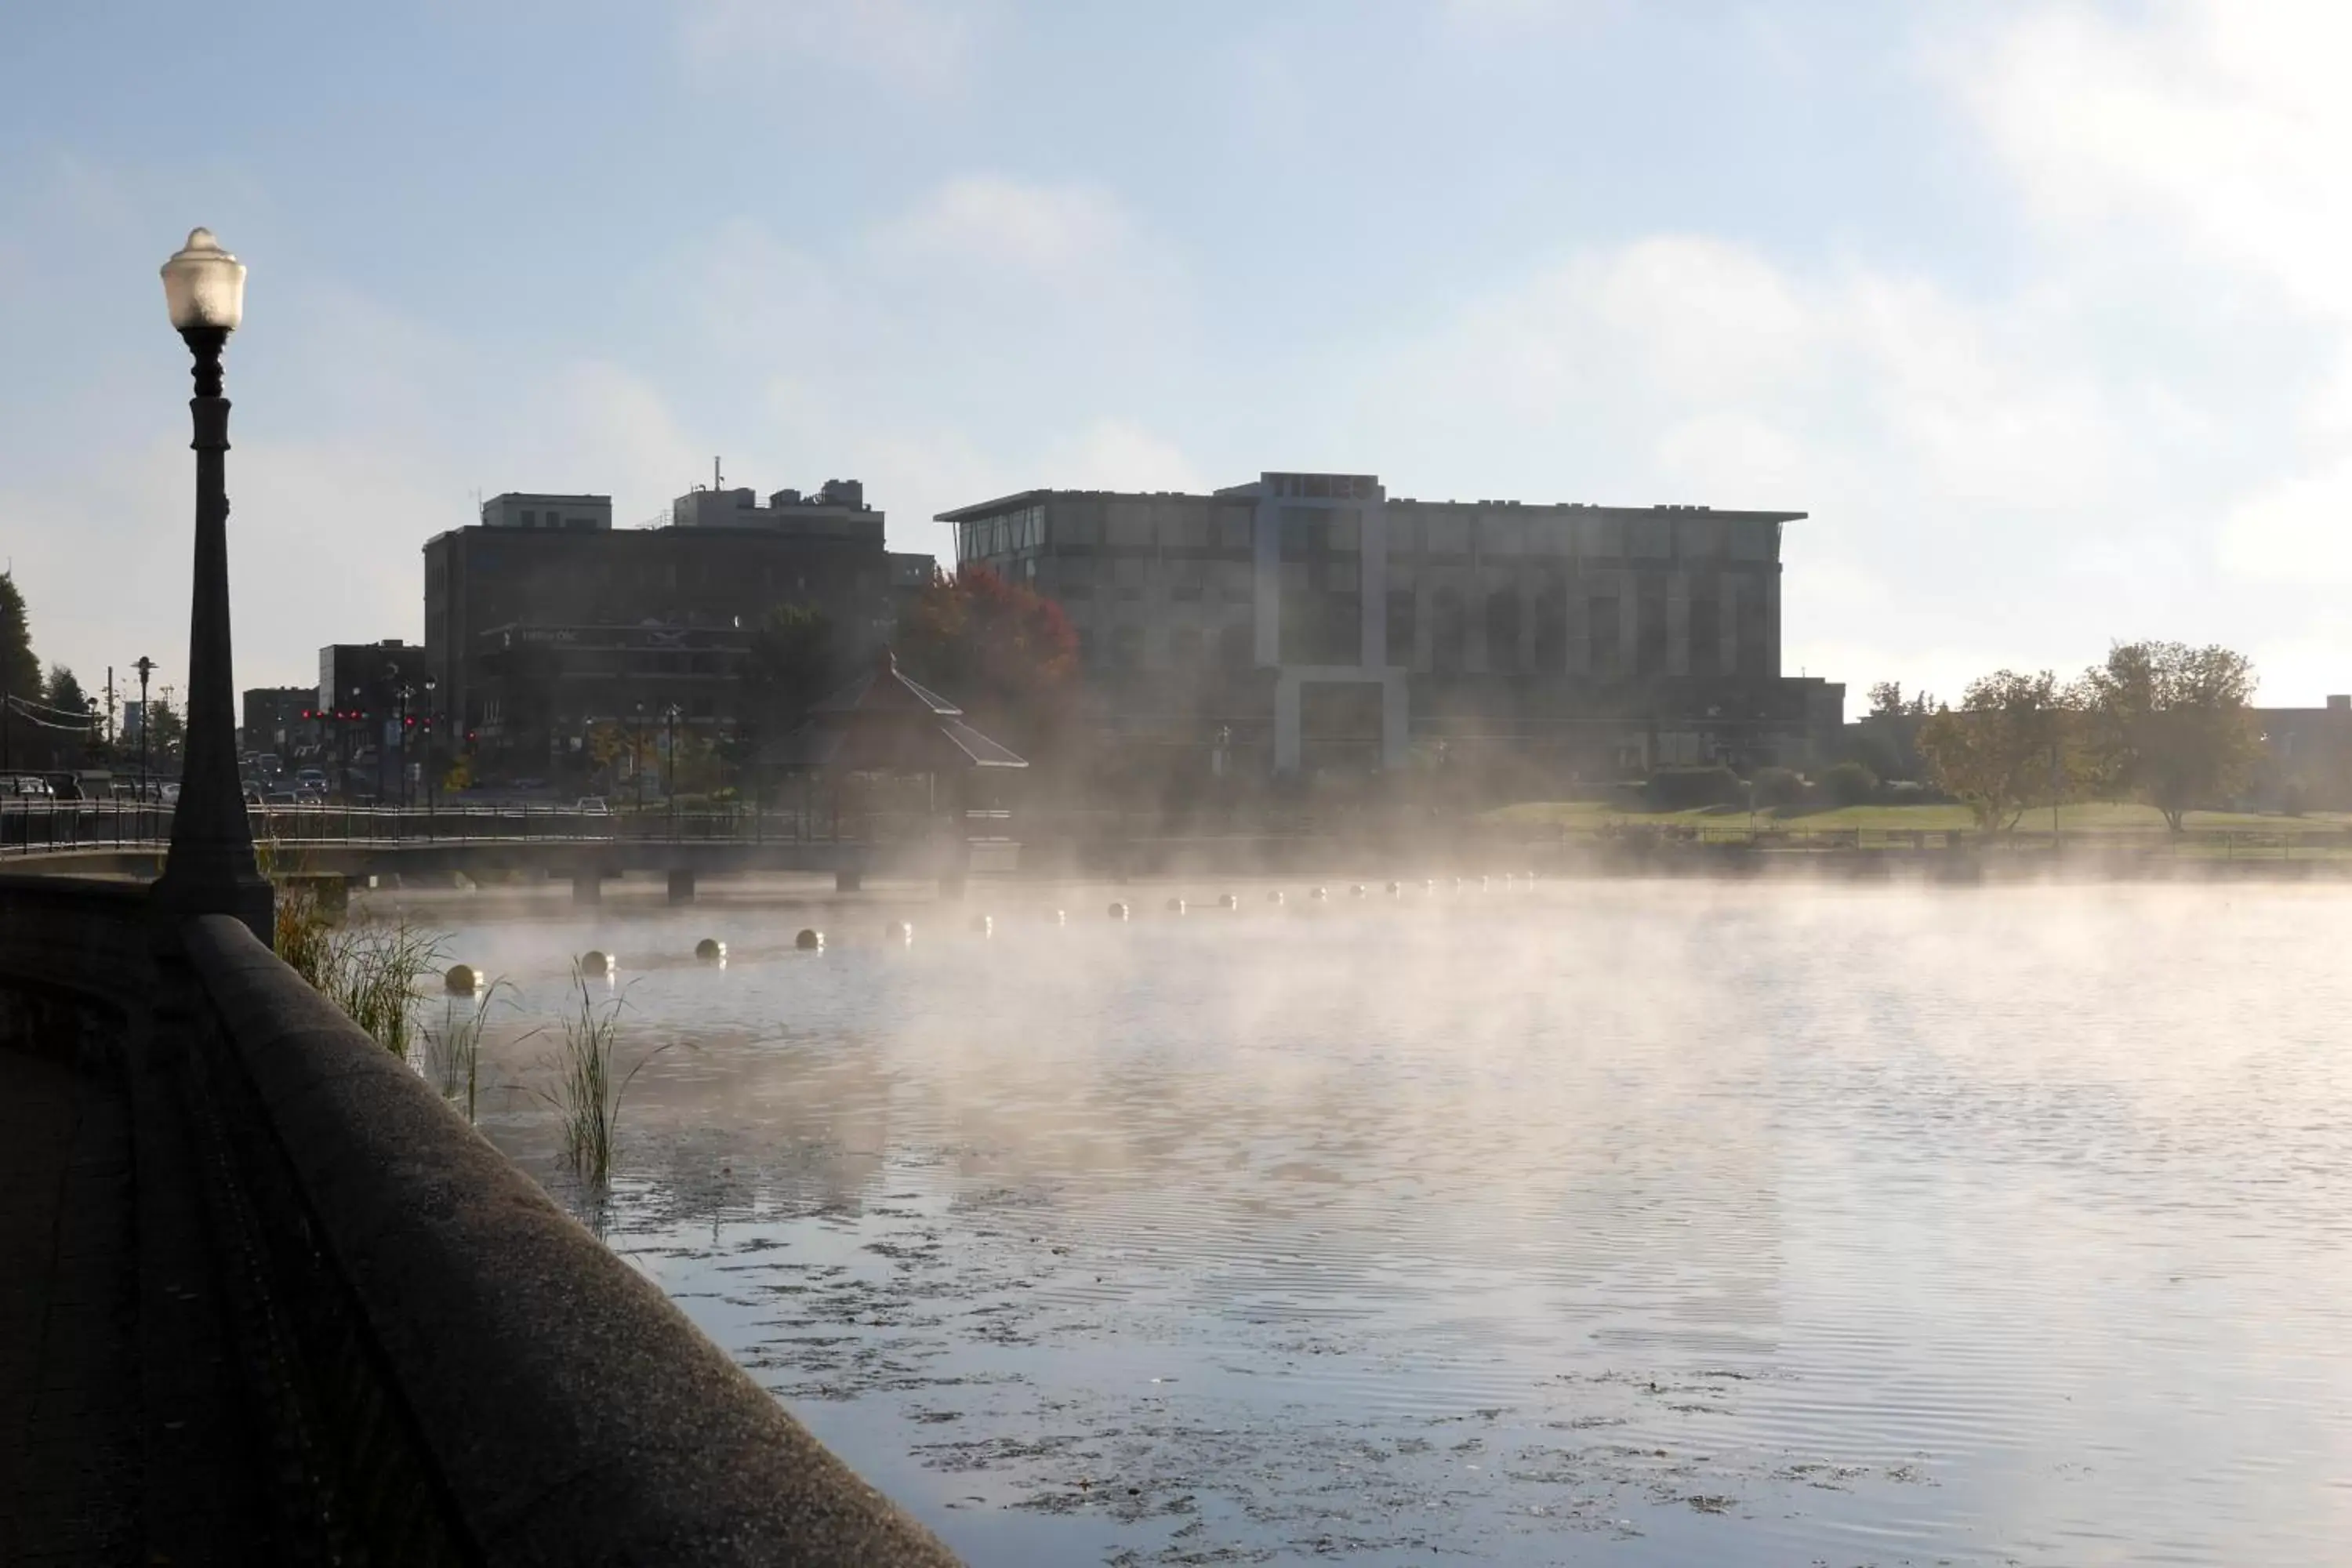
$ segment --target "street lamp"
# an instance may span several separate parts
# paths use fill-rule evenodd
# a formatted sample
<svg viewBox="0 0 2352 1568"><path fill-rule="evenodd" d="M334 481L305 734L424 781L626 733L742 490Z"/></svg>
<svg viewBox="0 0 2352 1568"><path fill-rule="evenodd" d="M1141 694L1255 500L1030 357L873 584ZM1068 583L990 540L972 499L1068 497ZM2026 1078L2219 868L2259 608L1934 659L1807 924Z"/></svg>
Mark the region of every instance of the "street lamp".
<svg viewBox="0 0 2352 1568"><path fill-rule="evenodd" d="M148 786L149 757L149 732L152 718L148 698L150 677L156 667L151 658L143 655L133 665L140 678L140 760L137 792L138 797L143 810Z"/></svg>
<svg viewBox="0 0 2352 1568"><path fill-rule="evenodd" d="M243 920L266 942L272 939L272 892L258 871L237 767L226 532L229 508L225 474L229 403L223 394L222 354L226 340L240 325L247 268L201 226L161 268L170 321L192 353L194 395L191 402L196 489L187 713L181 785L167 861L153 892L158 902L177 914L227 913Z"/></svg>
<svg viewBox="0 0 2352 1568"><path fill-rule="evenodd" d="M397 722L399 778L402 787L399 793L400 805L404 810L412 802L409 784L409 766L406 756L411 701L415 693L414 687L404 684L398 689L399 706Z"/></svg>
<svg viewBox="0 0 2352 1568"><path fill-rule="evenodd" d="M642 811L643 758L645 747L645 705L641 700L634 704L635 721L635 743L631 756L636 813L641 816Z"/></svg>
<svg viewBox="0 0 2352 1568"><path fill-rule="evenodd" d="M424 678L423 688L425 697L425 767L428 811L437 810L437 731L436 721L438 717L436 700L437 679L429 673Z"/></svg>
<svg viewBox="0 0 2352 1568"><path fill-rule="evenodd" d="M681 715L681 708L674 700L663 710L667 737L667 766L666 786L671 837L676 837L677 790L676 722Z"/></svg>
<svg viewBox="0 0 2352 1568"><path fill-rule="evenodd" d="M376 803L379 808L391 803L392 796L385 775L392 746L387 743L380 722L375 736L377 742L378 791ZM384 693L388 707L403 700L399 680L400 671L397 660L387 660L384 667ZM404 748L401 755L401 762L404 768ZM395 715L395 734L400 734ZM404 747L404 734L402 739Z"/></svg>

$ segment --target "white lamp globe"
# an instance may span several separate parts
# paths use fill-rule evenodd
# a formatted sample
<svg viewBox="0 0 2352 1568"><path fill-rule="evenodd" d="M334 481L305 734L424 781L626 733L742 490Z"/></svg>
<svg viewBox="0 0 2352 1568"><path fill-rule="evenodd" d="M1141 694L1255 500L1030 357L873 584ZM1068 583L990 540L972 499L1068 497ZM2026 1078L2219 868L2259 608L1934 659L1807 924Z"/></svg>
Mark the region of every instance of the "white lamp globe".
<svg viewBox="0 0 2352 1568"><path fill-rule="evenodd" d="M201 227L192 230L185 246L167 261L161 269L172 325L182 332L207 328L231 333L240 326L247 268L223 248L210 230Z"/></svg>

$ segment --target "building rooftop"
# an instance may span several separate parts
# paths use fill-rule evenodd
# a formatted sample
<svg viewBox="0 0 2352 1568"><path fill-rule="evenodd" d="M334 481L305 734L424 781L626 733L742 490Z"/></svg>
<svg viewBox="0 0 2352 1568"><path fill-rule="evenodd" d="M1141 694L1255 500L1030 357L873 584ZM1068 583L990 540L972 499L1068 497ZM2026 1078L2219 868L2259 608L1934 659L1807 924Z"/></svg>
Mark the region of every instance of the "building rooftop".
<svg viewBox="0 0 2352 1568"><path fill-rule="evenodd" d="M1399 506L1456 506L1475 509L1580 512L1630 518L1670 514L1696 513L1745 521L1790 521L1806 519L1806 512L1782 510L1722 510L1705 505L1664 503L1633 506L1573 501L1535 502L1496 499L1429 500L1406 497L1386 498L1376 476L1268 473L1250 483L1219 489L1208 495L1183 491L1128 491L1089 489L1035 488L935 514L935 521L952 522L991 516L1056 498L1141 500L1168 498L1197 500L1253 500L1267 494L1311 499L1381 500Z"/></svg>

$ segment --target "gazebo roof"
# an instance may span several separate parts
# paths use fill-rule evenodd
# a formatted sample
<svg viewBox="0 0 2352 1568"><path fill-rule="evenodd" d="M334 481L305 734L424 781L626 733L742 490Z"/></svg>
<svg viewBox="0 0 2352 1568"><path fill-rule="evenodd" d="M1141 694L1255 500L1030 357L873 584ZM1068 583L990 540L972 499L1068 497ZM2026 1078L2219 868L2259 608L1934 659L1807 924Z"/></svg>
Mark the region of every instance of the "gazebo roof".
<svg viewBox="0 0 2352 1568"><path fill-rule="evenodd" d="M857 772L944 773L981 768L1026 768L1026 761L963 721L961 709L898 671L893 652L886 647L867 670L812 707L810 720L760 749L756 759L761 765L787 769Z"/></svg>

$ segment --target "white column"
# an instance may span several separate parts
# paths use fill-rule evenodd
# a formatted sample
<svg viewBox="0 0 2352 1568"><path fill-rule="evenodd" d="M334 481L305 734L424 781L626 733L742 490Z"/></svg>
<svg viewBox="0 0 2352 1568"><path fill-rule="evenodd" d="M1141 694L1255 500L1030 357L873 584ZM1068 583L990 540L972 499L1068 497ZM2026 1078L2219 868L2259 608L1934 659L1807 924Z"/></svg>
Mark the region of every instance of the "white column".
<svg viewBox="0 0 2352 1568"><path fill-rule="evenodd" d="M1286 669L1278 675L1275 691L1275 771L1281 773L1294 773L1299 769L1301 752L1301 715L1300 683L1297 673Z"/></svg>

